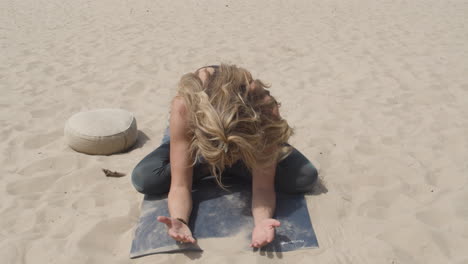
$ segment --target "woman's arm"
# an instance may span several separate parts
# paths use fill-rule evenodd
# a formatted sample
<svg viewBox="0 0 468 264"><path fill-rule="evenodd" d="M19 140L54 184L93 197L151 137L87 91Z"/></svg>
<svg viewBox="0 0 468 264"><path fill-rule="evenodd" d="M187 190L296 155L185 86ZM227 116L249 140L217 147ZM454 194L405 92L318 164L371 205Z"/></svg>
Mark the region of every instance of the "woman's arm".
<svg viewBox="0 0 468 264"><path fill-rule="evenodd" d="M279 226L280 222L272 218L276 207L276 196L274 184L275 180L276 162L270 164L257 167L252 169L252 175L253 179L252 184L252 214L254 218L255 227L252 233L252 239L251 246L253 247L260 248L274 240L274 228Z"/></svg>
<svg viewBox="0 0 468 264"><path fill-rule="evenodd" d="M276 168L276 164L266 166L253 168L252 173L253 178L252 185L252 212L254 219L256 225L263 220L270 218L273 216L276 204L276 195L274 187L274 180Z"/></svg>
<svg viewBox="0 0 468 264"><path fill-rule="evenodd" d="M171 184L168 197L168 207L172 218L181 218L187 223L188 223L192 207L192 198L191 196L193 172L192 161L188 155L190 140L187 136L188 126L188 114L185 102L182 97L176 96L173 101L171 106L170 129L170 136L171 140L170 149L171 175ZM196 71L196 72L203 83L214 72L214 68L210 67L206 67Z"/></svg>
<svg viewBox="0 0 468 264"><path fill-rule="evenodd" d="M172 218L181 218L187 223L188 223L192 207L192 199L191 194L193 169L191 165L192 161L188 155L188 150L190 142L187 136L188 123L187 122L187 110L184 102L181 97L175 97L172 103L171 109L170 126L170 136L171 140L170 145L171 182L168 198L168 205L170 214Z"/></svg>
<svg viewBox="0 0 468 264"><path fill-rule="evenodd" d="M168 229L168 235L177 241L194 243L195 241L187 224L188 222L192 207L192 199L191 195L192 181L192 176L193 172L188 152L189 141L186 135L187 127L185 104L181 98L176 97L173 101L171 106L170 131L171 140L170 149L171 184L168 196L168 206L171 217L163 216L158 216L157 220L165 224Z"/></svg>

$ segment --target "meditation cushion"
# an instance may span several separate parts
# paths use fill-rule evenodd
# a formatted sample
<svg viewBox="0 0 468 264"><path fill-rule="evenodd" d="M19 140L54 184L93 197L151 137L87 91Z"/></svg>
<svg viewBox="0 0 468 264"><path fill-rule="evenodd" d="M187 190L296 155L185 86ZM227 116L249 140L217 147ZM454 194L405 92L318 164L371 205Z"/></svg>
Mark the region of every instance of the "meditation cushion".
<svg viewBox="0 0 468 264"><path fill-rule="evenodd" d="M107 155L124 151L131 147L136 143L137 137L137 127L136 120L133 114L125 110L119 109L99 109L91 111L80 112L70 117L65 126L64 133L69 146L76 151L88 154Z"/></svg>

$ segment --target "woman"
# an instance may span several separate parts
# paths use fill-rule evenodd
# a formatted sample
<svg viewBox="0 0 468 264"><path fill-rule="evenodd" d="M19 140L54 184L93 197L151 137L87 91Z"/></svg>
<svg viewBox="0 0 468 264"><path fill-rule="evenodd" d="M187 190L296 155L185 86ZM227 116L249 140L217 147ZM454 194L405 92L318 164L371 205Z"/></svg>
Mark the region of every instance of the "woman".
<svg viewBox="0 0 468 264"><path fill-rule="evenodd" d="M203 67L192 73L185 74L180 80L178 93L172 102L170 120L170 131L167 129L161 145L138 164L132 173L132 182L138 191L145 194L160 194L168 192L168 204L170 216L159 216L157 220L167 225L169 236L180 242L196 242L187 224L192 210L192 183L213 174L218 184L223 187L222 178L228 176L252 181L252 213L255 225L250 246L258 248L270 243L274 238L274 228L280 226L280 222L272 218L276 201L276 191L292 193L297 193L310 191L317 178L317 170L303 155L286 143L293 132L287 122L280 116L277 102L270 94L265 84L258 79L254 80L247 70L231 65L223 65Z"/></svg>

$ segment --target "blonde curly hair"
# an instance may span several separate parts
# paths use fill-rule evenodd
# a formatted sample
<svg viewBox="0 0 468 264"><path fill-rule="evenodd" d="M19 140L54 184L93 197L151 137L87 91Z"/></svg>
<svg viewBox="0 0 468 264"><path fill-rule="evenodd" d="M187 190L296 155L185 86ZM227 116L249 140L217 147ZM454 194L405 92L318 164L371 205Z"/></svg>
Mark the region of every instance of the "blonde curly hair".
<svg viewBox="0 0 468 264"><path fill-rule="evenodd" d="M195 161L201 157L209 164L211 172L215 177L218 184L223 187L221 176L222 171L228 166L232 165L241 158L249 170L255 167L273 161L277 162L283 159L291 152L292 148L286 144L293 132L287 121L281 118L274 110L280 104L264 89L271 87L257 79L253 79L251 73L244 69L233 65L221 64L205 81L201 80L197 72L183 75L179 83L178 93L184 100L188 111L189 131L188 131L191 142L189 149L190 157Z"/></svg>

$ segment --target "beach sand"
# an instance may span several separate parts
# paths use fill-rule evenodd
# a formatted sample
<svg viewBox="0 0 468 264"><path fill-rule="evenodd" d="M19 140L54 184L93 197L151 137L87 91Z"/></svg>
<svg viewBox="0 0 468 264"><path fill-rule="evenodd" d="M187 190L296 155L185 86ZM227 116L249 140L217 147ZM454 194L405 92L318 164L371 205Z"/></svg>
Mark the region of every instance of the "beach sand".
<svg viewBox="0 0 468 264"><path fill-rule="evenodd" d="M468 263L468 187L468 1L458 0L372 1L368 0L286 1L209 0L205 1L121 1L0 0L0 260L4 263L235 263ZM221 62L233 63L251 70L254 76L272 84L271 91L282 104L281 113L296 130L291 142L317 166L324 186L306 199L321 248L274 254L228 251L233 240L224 239L225 249L215 242L201 254L156 255L130 260L128 256L143 196L135 191L130 182L130 174L137 162L159 145L165 127L169 104L181 75L202 66ZM76 112L103 107L124 108L136 114L140 135L137 147L126 153L109 156L91 156L75 152L66 145L62 131L66 120ZM100 168L125 172L127 176L120 178L106 178Z"/></svg>

